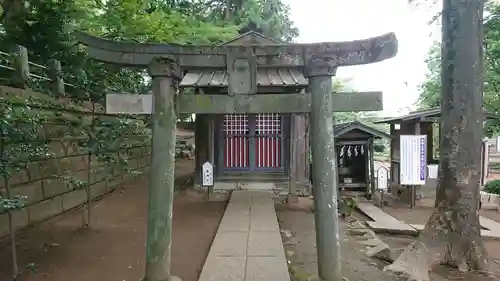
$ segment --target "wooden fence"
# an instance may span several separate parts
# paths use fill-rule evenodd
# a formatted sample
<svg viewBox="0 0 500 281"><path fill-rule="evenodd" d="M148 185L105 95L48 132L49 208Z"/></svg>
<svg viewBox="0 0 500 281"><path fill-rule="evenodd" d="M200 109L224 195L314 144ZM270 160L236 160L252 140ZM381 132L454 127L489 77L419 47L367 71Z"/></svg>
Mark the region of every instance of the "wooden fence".
<svg viewBox="0 0 500 281"><path fill-rule="evenodd" d="M66 93L68 88L74 89L78 87L65 82L60 62L53 60L45 65L29 61L27 50L19 45L14 53L0 53L0 204L0 237L9 235L14 246L16 231L78 206L85 205L84 225L91 224L91 201L111 191L121 182L148 171L150 160L150 132L140 118L135 119L129 116L106 115L102 105L83 99L70 98ZM15 247L13 247L14 275L18 275ZM37 84L37 89L30 85Z"/></svg>

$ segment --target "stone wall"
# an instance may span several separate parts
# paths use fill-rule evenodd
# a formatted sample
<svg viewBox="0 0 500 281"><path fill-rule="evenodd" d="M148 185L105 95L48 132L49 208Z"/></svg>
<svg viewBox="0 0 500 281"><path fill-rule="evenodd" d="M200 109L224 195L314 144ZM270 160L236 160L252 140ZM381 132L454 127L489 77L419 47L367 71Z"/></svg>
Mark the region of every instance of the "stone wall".
<svg viewBox="0 0 500 281"><path fill-rule="evenodd" d="M17 230L44 220L81 205L85 203L87 196L86 189L82 188L77 188L70 183L58 178L54 178L50 171L65 169L71 165L74 172L82 178L86 178L88 173L87 164L87 157L73 157L68 155L56 163L33 163L29 169L25 171L21 171L11 179L10 188L13 195L21 195L27 197L24 207L13 211L13 224ZM92 198L96 198L101 196L114 190L116 186L122 182L128 181L140 174L121 172L117 170L113 173L112 169L101 169L100 171L91 174L91 184L89 190ZM133 152L137 156L129 161L129 168L144 173L149 172L150 154L150 148L146 147L141 149L137 149ZM8 216L4 211L0 215L0 237L7 235L9 233ZM5 193L3 186L0 191Z"/></svg>
<svg viewBox="0 0 500 281"><path fill-rule="evenodd" d="M149 131L140 120L107 115L97 105L93 105L91 111L87 110L89 106L84 104L74 105L65 104L66 112L62 109L57 110L45 107L36 109L30 108L29 116L33 115L36 122L19 119L20 123L29 123L36 133L26 138L26 143L32 142L26 150L39 148L43 157L29 158L20 165L12 164L24 156L23 148L14 138L9 140L9 132L2 140L2 169L8 167L8 180L0 179L0 198L7 198L7 185L10 191L10 198L20 195L26 198L22 200L23 206L12 211L13 224L16 231L39 222L86 203L88 191L93 199L113 191L121 182L128 181L141 174L148 173L151 155L150 136ZM0 86L0 98L14 101L22 100L25 94L33 95L35 93L24 90ZM8 215L0 203L0 238L9 234L9 220ZM99 152L89 154L89 136L102 143ZM0 104L0 116L6 116L16 105ZM120 131L122 135L111 136L105 134ZM7 130L15 131L15 127L12 122ZM20 110L28 109L20 104ZM17 133L11 132L12 137Z"/></svg>

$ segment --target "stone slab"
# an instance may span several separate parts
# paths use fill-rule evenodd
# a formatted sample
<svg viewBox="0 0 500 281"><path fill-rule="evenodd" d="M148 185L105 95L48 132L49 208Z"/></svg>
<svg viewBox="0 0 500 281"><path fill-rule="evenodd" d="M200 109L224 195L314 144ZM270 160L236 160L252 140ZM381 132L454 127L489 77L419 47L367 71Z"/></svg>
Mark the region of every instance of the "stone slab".
<svg viewBox="0 0 500 281"><path fill-rule="evenodd" d="M290 277L289 275L288 268L282 257L248 257L247 263L246 276L246 281L261 281L265 280L282 281L290 281Z"/></svg>
<svg viewBox="0 0 500 281"><path fill-rule="evenodd" d="M225 214L219 226L219 231L241 231L248 232L250 229L250 216L248 215L236 215L233 213L227 213L229 214Z"/></svg>
<svg viewBox="0 0 500 281"><path fill-rule="evenodd" d="M209 256L206 261L199 278L199 281L245 281L246 261L247 257L213 257Z"/></svg>
<svg viewBox="0 0 500 281"><path fill-rule="evenodd" d="M500 223L497 222L482 216L479 217L481 227L486 228L481 230L481 236L487 238L498 240L500 240ZM420 224L411 224L410 226L414 228L418 231L422 231L423 230L425 226Z"/></svg>
<svg viewBox="0 0 500 281"><path fill-rule="evenodd" d="M213 190L234 190L236 188L235 183L221 182L216 182L215 181Z"/></svg>
<svg viewBox="0 0 500 281"><path fill-rule="evenodd" d="M376 232L386 232L396 234L401 234L416 235L417 231L409 225L397 219L386 213L381 209L374 205L370 203L358 203L357 208L362 212L373 220L367 222L368 226L372 228Z"/></svg>
<svg viewBox="0 0 500 281"><path fill-rule="evenodd" d="M60 196L52 199L46 200L33 205L27 207L29 215L29 219L30 223L34 223L48 218L58 214L63 211L62 206L62 197Z"/></svg>
<svg viewBox="0 0 500 281"><path fill-rule="evenodd" d="M493 231L482 229L481 231L481 235L484 239L485 238L496 240L500 240L500 232ZM410 226L414 228L418 231L420 232L421 231L424 229L425 225L417 224L410 224Z"/></svg>
<svg viewBox="0 0 500 281"><path fill-rule="evenodd" d="M495 232L499 234L500 236L500 224L497 222L482 216L479 217L480 221L480 225L485 228L493 232Z"/></svg>
<svg viewBox="0 0 500 281"><path fill-rule="evenodd" d="M250 230L255 231L278 231L279 233L279 226L277 221L275 217L272 217L268 215L259 215L252 213L250 221Z"/></svg>
<svg viewBox="0 0 500 281"><path fill-rule="evenodd" d="M242 184L241 188L243 189L252 190L270 190L274 189L274 184L272 183L261 183L257 182L255 183L246 183Z"/></svg>
<svg viewBox="0 0 500 281"><path fill-rule="evenodd" d="M278 231L250 231L248 243L248 256L269 256L284 257L284 251L280 233L278 229Z"/></svg>
<svg viewBox="0 0 500 281"><path fill-rule="evenodd" d="M248 232L246 231L242 232L238 231L218 231L215 238L210 250L210 254L216 256L224 256L241 257L245 257L247 253L248 237Z"/></svg>

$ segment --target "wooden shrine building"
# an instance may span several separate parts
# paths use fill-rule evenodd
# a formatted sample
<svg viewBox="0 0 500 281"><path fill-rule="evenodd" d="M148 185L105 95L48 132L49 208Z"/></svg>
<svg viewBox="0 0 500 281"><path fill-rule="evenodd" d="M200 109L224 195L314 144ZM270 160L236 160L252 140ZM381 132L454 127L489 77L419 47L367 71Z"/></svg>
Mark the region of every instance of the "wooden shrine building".
<svg viewBox="0 0 500 281"><path fill-rule="evenodd" d="M214 164L215 181L236 182L262 181L288 184L290 176L298 187L310 187L309 117L307 113L284 113L269 112L265 113L196 114L195 144L196 148L196 184L200 185L201 175L200 167L206 160ZM280 65L257 68L255 75L256 89L256 95L277 94L289 95L294 94L305 94L308 82L301 67ZM205 68L201 69L188 70L180 83L180 89L194 89L198 95L228 95L229 76L227 70L218 68ZM229 46L278 44L279 43L255 31L249 31L222 45ZM376 92L368 93L353 93L352 101L361 111L366 110L358 98L382 93ZM371 132L369 128L362 132ZM349 93L339 93L340 96Z"/></svg>
<svg viewBox="0 0 500 281"><path fill-rule="evenodd" d="M415 111L403 116L395 117L385 118L376 122L378 124L390 124L390 130L391 139L390 150L390 171L389 175L391 180L390 192L396 195L405 197L402 201L409 201L414 199L409 197L408 188L400 186L400 135L427 135L427 165L436 165L439 161L434 149L435 143L439 141L439 131L435 132L439 127L441 112L439 108L426 110ZM482 173L482 183L487 173L487 158L483 158ZM485 120L492 119L497 119L500 117L492 114L484 113ZM436 180L432 180L430 185L428 180L428 185L436 186ZM482 152L486 149L483 142Z"/></svg>
<svg viewBox="0 0 500 281"><path fill-rule="evenodd" d="M379 139L391 139L391 136L384 132L361 123L357 121L334 125L335 145L336 149L339 187L340 191L358 192L364 194L372 194L375 180L374 151L374 140Z"/></svg>
<svg viewBox="0 0 500 281"><path fill-rule="evenodd" d="M195 135L196 141L196 168L207 161L214 163L215 181L257 181L286 182L290 171L291 145L289 139L295 139L298 147L298 152L295 156L296 171L303 171L297 174L297 180L306 184L308 177L308 160L307 148L309 139L307 129L308 122L304 114L278 113L269 112L251 114L243 113L221 114L197 114ZM294 94L303 93L309 84L300 67L273 66L257 68L254 78L257 86L255 95L272 93L277 94ZM180 83L180 88L194 88L198 94L213 94L228 95L229 74L225 69L208 68L188 71ZM249 31L223 45L276 44L279 43L255 31ZM197 183L199 183L201 172L197 171ZM291 126L296 126L296 130L292 132Z"/></svg>

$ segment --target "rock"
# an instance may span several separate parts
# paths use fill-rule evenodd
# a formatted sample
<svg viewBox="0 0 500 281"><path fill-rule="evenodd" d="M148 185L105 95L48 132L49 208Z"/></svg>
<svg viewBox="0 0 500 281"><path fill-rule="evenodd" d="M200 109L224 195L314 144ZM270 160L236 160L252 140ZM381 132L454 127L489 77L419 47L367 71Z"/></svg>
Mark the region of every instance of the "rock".
<svg viewBox="0 0 500 281"><path fill-rule="evenodd" d="M322 279L315 275L309 277L305 280L308 281L323 281Z"/></svg>
<svg viewBox="0 0 500 281"><path fill-rule="evenodd" d="M391 249L391 256L393 260L396 260L402 253L405 249L406 248L398 248L394 249Z"/></svg>
<svg viewBox="0 0 500 281"><path fill-rule="evenodd" d="M369 248L366 252L367 257L376 258L385 261L389 262L393 262L390 249L388 245L381 241L379 242L381 243L374 247Z"/></svg>
<svg viewBox="0 0 500 281"><path fill-rule="evenodd" d="M373 238L371 239L359 241L357 242L363 245L368 246L374 247L380 244L381 243L380 239L376 238Z"/></svg>
<svg viewBox="0 0 500 281"><path fill-rule="evenodd" d="M353 219L355 220L353 220L349 223L349 227L352 228L366 228L366 226L362 223L360 221Z"/></svg>
<svg viewBox="0 0 500 281"><path fill-rule="evenodd" d="M288 206L291 210L307 212L313 212L314 208L314 201L308 198L300 197L298 197L296 202L288 202Z"/></svg>
<svg viewBox="0 0 500 281"><path fill-rule="evenodd" d="M292 234L289 230L283 229L279 231L284 235L284 236L288 238L292 237Z"/></svg>
<svg viewBox="0 0 500 281"><path fill-rule="evenodd" d="M357 236L353 236L358 239L356 240L364 241L377 238L376 235L372 232L368 232L363 235Z"/></svg>
<svg viewBox="0 0 500 281"><path fill-rule="evenodd" d="M346 232L348 235L353 236L362 236L366 234L371 234L372 231L370 229L364 228L353 228L351 229L347 229Z"/></svg>

